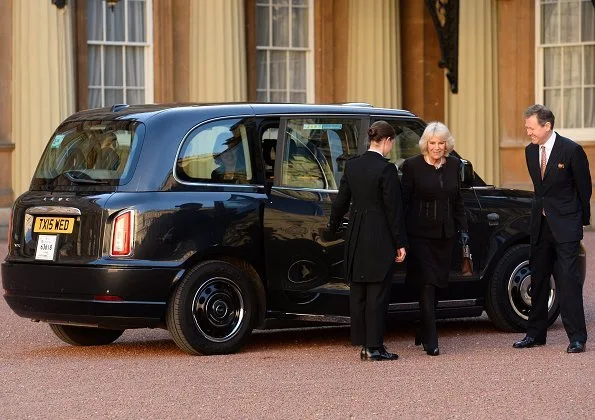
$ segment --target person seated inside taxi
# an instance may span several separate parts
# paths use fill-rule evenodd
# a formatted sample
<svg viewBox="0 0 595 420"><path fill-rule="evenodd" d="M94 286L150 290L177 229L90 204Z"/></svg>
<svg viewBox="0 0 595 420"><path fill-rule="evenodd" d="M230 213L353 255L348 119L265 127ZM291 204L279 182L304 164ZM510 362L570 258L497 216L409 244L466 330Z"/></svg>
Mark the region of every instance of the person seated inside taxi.
<svg viewBox="0 0 595 420"><path fill-rule="evenodd" d="M247 183L247 178L245 162L243 151L241 138L235 137L229 131L218 135L213 148L213 158L218 167L213 170L211 174L211 179L216 182L242 184Z"/></svg>
<svg viewBox="0 0 595 420"><path fill-rule="evenodd" d="M116 150L118 145L116 133L110 132L104 135L101 140L101 149L99 153L99 157L97 167L101 169L113 170L117 170L119 166L120 162L120 158Z"/></svg>

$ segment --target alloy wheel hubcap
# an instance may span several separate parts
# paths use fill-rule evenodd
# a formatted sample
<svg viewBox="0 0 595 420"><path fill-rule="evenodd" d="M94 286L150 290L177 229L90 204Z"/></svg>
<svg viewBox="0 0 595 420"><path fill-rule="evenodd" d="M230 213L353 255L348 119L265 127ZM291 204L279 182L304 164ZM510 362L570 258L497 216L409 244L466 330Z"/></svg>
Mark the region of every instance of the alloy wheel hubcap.
<svg viewBox="0 0 595 420"><path fill-rule="evenodd" d="M204 337L214 342L223 342L227 341L236 335L241 326L244 317L245 307L244 300L240 289L234 282L227 278L221 277L217 277L206 281L196 292L193 299L192 312L193 317L196 327L200 330Z"/></svg>
<svg viewBox="0 0 595 420"><path fill-rule="evenodd" d="M508 296L509 302L516 314L525 320L528 320L529 312L532 306L531 299L531 274L529 266L529 261L525 260L518 265L512 272L508 281ZM552 277L550 281L551 288L548 300L548 312L552 308L556 295L555 283Z"/></svg>

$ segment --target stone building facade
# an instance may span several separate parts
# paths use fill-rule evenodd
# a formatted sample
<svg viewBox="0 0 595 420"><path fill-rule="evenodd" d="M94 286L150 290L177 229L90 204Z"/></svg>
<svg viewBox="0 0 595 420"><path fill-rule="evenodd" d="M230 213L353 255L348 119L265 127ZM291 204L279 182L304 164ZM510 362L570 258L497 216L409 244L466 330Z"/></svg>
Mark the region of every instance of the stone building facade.
<svg viewBox="0 0 595 420"><path fill-rule="evenodd" d="M583 144L591 161L595 165L595 3L589 0L170 0L0 0L0 213L0 225L5 225L11 202L26 189L41 152L59 122L77 110L117 103L284 101L328 103L365 102L378 106L410 109L426 120L444 120L455 136L457 149L487 182L515 188L531 188L524 160L524 148L528 141L523 128L522 111L535 102L545 103L557 113L557 130ZM451 54L456 44L456 94L446 76L453 67L441 68L438 61ZM458 43L454 44L445 27L454 23L458 31ZM452 6L458 7L458 14L448 14Z"/></svg>

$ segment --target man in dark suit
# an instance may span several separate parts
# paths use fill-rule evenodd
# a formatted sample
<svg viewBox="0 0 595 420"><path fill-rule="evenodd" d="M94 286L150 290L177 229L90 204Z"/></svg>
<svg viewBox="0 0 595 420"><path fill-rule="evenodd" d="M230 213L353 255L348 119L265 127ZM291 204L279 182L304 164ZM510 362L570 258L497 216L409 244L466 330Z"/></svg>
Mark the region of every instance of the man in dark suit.
<svg viewBox="0 0 595 420"><path fill-rule="evenodd" d="M587 334L583 304L583 286L578 263L580 241L583 237L583 225L590 225L590 200L592 188L588 159L581 146L553 131L555 117L549 109L536 103L524 112L526 131L532 142L525 149L528 170L534 186L535 196L532 208L531 241L531 290L532 306L529 316L526 336L513 344L514 348L526 348L545 344L548 324L548 302L550 287L550 278L553 272L559 297L562 321L570 342L566 352L571 353L585 352Z"/></svg>
<svg viewBox="0 0 595 420"><path fill-rule="evenodd" d="M345 246L345 273L347 281L351 283L350 299L351 331L352 344L362 346L360 357L362 361L379 361L396 360L398 356L387 351L383 342L386 312L387 313L395 262L403 262L405 258L406 234L403 228L403 215L400 184L396 167L385 158L393 146L395 133L391 125L384 121L377 121L368 129L369 150L361 156L347 161L336 200L333 202L329 225L330 231L337 231L343 217L350 208L350 217Z"/></svg>

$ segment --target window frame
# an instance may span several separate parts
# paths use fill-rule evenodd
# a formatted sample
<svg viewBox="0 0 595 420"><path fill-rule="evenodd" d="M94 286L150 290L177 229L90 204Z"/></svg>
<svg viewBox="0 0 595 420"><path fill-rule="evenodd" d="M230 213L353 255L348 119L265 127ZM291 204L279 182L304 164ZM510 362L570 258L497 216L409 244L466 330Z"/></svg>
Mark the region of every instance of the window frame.
<svg viewBox="0 0 595 420"><path fill-rule="evenodd" d="M103 47L110 46L122 47L122 55L123 75L122 86L114 87L123 90L123 103L130 103L126 98L126 61L125 52L127 47L144 47L144 61L143 65L144 75L144 87L137 90L144 90L144 103L154 103L154 79L153 56L154 52L153 31L154 20L153 11L153 0L145 0L145 42L133 42L127 41L128 35L128 22L125 17L124 21L126 26L124 30L125 41L88 40L87 18L88 5L86 1L83 6L77 9L76 30L78 40L77 49L81 51L77 55L77 69L79 73L84 72L84 77L80 77L77 87L78 88L77 101L78 109L86 109L90 107L89 100L89 90L93 88L101 88L101 107L109 106L114 104L105 104L105 98L104 91L106 87L104 80L104 54ZM102 64L100 85L90 85L88 64L89 58L89 49L90 45L101 47L101 56ZM103 34L105 35L106 14L111 13L104 1L100 0L102 4ZM126 17L128 12L129 0L120 0Z"/></svg>
<svg viewBox="0 0 595 420"><path fill-rule="evenodd" d="M229 116L216 118L207 120L200 123L191 128L184 136L179 144L175 157L172 170L173 178L179 183L183 185L194 186L199 186L220 187L236 189L253 189L257 186L261 186L259 180L261 176L261 171L254 157L257 151L260 152L260 147L256 147L253 137L254 137L253 129L254 119L254 115L239 115L237 116ZM222 125L228 124L236 120L236 124L240 124L244 129L245 137L242 137L243 152L245 157L246 172L251 174L251 180L246 183L233 183L210 181L205 178L196 178L196 180L188 180L180 175L179 164L180 158L185 150L185 146L190 143L205 129L212 129L211 125L219 124Z"/></svg>
<svg viewBox="0 0 595 420"><path fill-rule="evenodd" d="M585 110L584 95L585 87L591 87L585 84L585 77L583 73L585 66L585 58L584 47L592 45L595 46L595 41L589 41L563 42L559 40L555 43L542 44L541 39L542 23L541 25L542 9L542 0L535 0L535 6L535 94L536 102L544 104L545 97L544 93L545 87L544 73L545 63L544 52L547 47L561 48L568 47L581 47L583 50L581 54L581 81L580 85L581 95L581 125L584 124L584 114ZM569 128L560 127L558 121L562 120L564 111L562 107L561 111L562 115L556 115L557 119L554 129L560 134L577 141L584 141L595 140L595 127ZM578 0L579 6L579 18L582 8L580 7L582 1ZM562 3L558 1L558 7ZM559 88L564 89L563 84ZM561 60L564 60L563 53ZM559 27L561 22L558 22ZM557 33L560 34L560 29Z"/></svg>
<svg viewBox="0 0 595 420"><path fill-rule="evenodd" d="M378 121L382 120L387 122L394 128L396 133L395 142L392 149L387 157L391 163L395 164L400 171L403 161L421 153L421 149L419 147L419 140L427 124L417 118L389 116L383 116L373 115L370 119L370 125ZM401 136L407 134L403 131L403 127L419 136L418 137L417 141L411 145L405 145L401 140ZM402 155L402 151L407 150L408 152L411 146L415 147L415 153L408 155ZM419 135L416 131L417 129L419 131Z"/></svg>
<svg viewBox="0 0 595 420"><path fill-rule="evenodd" d="M288 185L282 182L283 174L283 163L285 159L287 142L285 140L289 120L322 119L334 119L351 120L358 125L354 133L356 136L355 141L354 156L362 153L362 147L364 147L366 142L364 135L367 129L369 117L357 114L307 114L298 114L286 115L281 118L277 143L275 167L275 177L273 186L275 189L299 191L326 192L324 193L337 192L340 184L340 179L334 179L338 189L301 187Z"/></svg>
<svg viewBox="0 0 595 420"><path fill-rule="evenodd" d="M294 51L305 52L306 60L305 67L306 73L305 77L306 83L306 90L305 88L306 100L304 103L314 103L315 99L315 54L314 11L314 0L307 0L308 16L307 20L308 24L308 47L289 47L259 46L257 40L257 30L258 26L256 9L260 3L268 2L269 11L269 17L272 6L272 0L249 0L246 4L247 9L246 14L248 36L247 39L249 63L249 71L253 73L249 79L250 90L249 95L251 100L256 101L259 92L264 90L258 88L258 72L257 53L260 51L268 51L267 55L268 57L271 51L281 51L290 52ZM289 96L292 92L296 92L290 88L290 77L286 77L286 81L284 93L286 98L286 103L290 103ZM266 102L270 102L271 89L270 86L270 78L267 74L266 81L267 86L264 91L267 97ZM286 75L290 74L289 59L286 64ZM289 21L289 30L291 31L293 21L292 21L290 12ZM269 33L272 33L272 19L269 19ZM267 72L270 66L270 58L267 58ZM291 12L292 5L291 0L287 0Z"/></svg>

